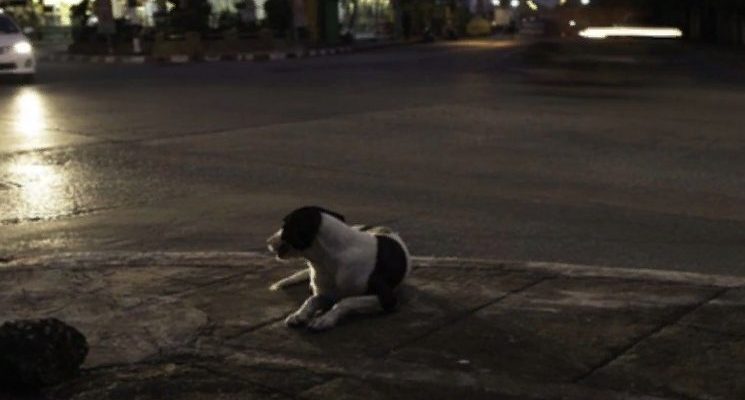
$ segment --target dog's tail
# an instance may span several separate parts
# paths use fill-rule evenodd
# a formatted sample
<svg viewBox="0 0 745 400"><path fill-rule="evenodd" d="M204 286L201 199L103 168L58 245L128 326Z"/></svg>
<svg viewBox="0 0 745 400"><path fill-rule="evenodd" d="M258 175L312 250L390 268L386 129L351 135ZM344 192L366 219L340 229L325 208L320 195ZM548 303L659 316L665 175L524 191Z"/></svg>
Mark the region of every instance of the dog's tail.
<svg viewBox="0 0 745 400"><path fill-rule="evenodd" d="M395 231L388 227L382 226L360 225L353 225L352 228L363 232L367 232L374 235L387 235L396 234Z"/></svg>
<svg viewBox="0 0 745 400"><path fill-rule="evenodd" d="M276 291L286 287L294 285L305 282L310 280L310 269L306 268L276 282L269 287L269 290Z"/></svg>

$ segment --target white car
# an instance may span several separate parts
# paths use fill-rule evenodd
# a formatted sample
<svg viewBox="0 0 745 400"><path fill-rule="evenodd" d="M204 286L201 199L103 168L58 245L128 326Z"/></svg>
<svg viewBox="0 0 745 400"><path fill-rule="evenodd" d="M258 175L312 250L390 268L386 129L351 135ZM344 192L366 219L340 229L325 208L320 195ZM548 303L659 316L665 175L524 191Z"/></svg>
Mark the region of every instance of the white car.
<svg viewBox="0 0 745 400"><path fill-rule="evenodd" d="M20 28L11 18L0 10L0 76L9 74L18 76L27 81L32 81L36 71L36 62L32 45Z"/></svg>

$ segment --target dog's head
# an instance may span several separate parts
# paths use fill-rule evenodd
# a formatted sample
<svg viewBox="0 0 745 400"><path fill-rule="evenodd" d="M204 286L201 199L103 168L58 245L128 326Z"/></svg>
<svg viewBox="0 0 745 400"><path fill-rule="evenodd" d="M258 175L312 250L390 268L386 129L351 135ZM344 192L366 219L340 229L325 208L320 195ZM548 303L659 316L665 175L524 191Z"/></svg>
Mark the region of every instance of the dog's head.
<svg viewBox="0 0 745 400"><path fill-rule="evenodd" d="M342 215L320 207L312 206L307 206L295 210L283 218L283 227L267 239L267 243L269 250L276 254L277 258L282 259L287 259L301 257L303 256L303 252L312 246L321 227L324 214L331 216L338 219L344 223L345 219Z"/></svg>

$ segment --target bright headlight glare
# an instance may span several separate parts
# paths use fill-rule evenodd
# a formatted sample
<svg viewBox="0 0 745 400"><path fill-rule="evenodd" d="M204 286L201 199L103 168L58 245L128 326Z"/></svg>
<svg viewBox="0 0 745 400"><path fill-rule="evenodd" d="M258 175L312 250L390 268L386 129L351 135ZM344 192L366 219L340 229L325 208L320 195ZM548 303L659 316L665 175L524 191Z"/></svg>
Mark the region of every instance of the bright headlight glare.
<svg viewBox="0 0 745 400"><path fill-rule="evenodd" d="M28 54L32 52L32 47L30 43L26 42L17 42L13 47L14 51L19 54Z"/></svg>

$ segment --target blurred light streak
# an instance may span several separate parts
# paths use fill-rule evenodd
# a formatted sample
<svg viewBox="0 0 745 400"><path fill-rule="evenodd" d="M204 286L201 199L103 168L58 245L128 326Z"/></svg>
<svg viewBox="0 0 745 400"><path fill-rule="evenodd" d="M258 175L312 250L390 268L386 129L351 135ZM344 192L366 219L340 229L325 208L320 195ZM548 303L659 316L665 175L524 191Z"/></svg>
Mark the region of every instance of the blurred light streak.
<svg viewBox="0 0 745 400"><path fill-rule="evenodd" d="M635 37L658 38L679 38L683 36L682 32L679 28L659 27L643 27L621 26L613 27L589 27L579 32L580 36L591 39L603 39L611 37Z"/></svg>

